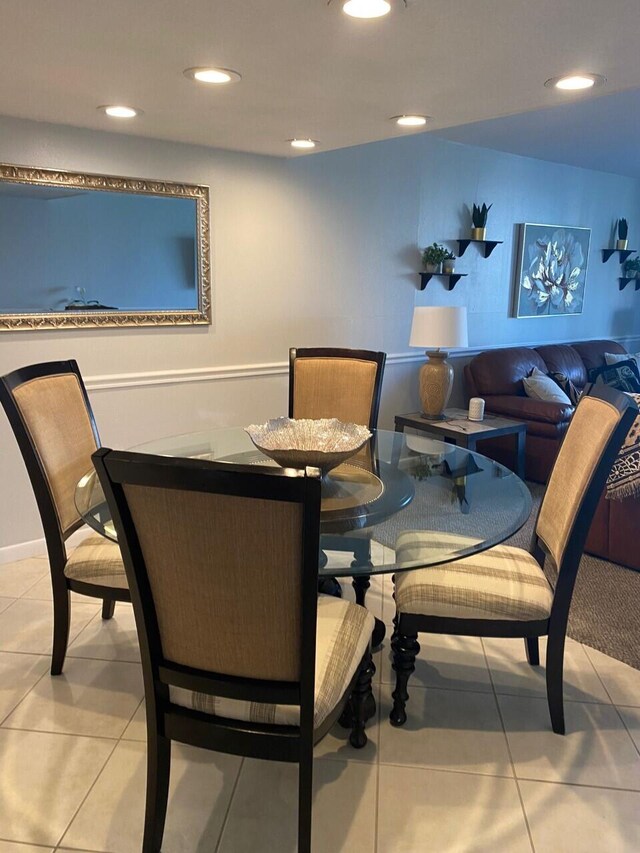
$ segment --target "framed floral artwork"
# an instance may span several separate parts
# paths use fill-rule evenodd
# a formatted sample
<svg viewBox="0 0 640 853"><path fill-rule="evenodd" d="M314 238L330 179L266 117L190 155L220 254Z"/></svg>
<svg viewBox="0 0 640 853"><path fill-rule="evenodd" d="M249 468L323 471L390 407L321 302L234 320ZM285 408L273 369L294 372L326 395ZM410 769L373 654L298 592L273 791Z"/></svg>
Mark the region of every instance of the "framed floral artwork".
<svg viewBox="0 0 640 853"><path fill-rule="evenodd" d="M590 228L524 223L519 226L518 241L518 259L514 289L514 304L513 315L519 318L561 316L582 313L583 309L591 232Z"/></svg>

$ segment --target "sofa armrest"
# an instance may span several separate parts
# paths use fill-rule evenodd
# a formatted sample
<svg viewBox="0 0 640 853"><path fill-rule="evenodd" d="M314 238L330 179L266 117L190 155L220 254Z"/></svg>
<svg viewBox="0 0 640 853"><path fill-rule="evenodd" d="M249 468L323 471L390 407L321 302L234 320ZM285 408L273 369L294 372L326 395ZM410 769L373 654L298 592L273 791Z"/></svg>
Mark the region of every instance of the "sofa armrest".
<svg viewBox="0 0 640 853"><path fill-rule="evenodd" d="M525 396L498 395L485 397L487 411L503 416L525 421L536 421L557 424L569 421L574 411L574 407L561 403L540 401Z"/></svg>

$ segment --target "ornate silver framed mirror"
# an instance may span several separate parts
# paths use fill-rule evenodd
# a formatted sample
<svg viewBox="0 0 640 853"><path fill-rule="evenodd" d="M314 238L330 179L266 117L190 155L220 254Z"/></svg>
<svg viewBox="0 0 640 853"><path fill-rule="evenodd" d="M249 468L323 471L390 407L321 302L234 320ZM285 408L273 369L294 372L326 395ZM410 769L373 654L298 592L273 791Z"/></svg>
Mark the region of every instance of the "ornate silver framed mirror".
<svg viewBox="0 0 640 853"><path fill-rule="evenodd" d="M209 190L207 186L0 164L0 331L47 329L211 324L211 284Z"/></svg>

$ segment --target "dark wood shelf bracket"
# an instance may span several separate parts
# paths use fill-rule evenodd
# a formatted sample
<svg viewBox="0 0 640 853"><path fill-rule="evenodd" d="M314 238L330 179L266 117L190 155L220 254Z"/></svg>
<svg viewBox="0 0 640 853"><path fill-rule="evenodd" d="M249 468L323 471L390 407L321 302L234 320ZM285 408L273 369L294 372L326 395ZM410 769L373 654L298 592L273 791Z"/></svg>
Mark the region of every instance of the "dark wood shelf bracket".
<svg viewBox="0 0 640 853"><path fill-rule="evenodd" d="M430 273L422 272L420 275L421 282L420 283L420 290L424 290L433 276L443 278L447 280L445 284L447 290L451 291L462 277L465 277L469 274L463 273L444 274L442 273Z"/></svg>
<svg viewBox="0 0 640 853"><path fill-rule="evenodd" d="M485 259L491 255L496 246L502 244L504 241L476 240L472 239L458 239L455 241L458 245L458 257L462 257L470 244L473 243L482 244L483 248L482 252Z"/></svg>
<svg viewBox="0 0 640 853"><path fill-rule="evenodd" d="M635 281L635 291L640 290L640 279L635 277L619 277L619 291L623 291L630 282Z"/></svg>
<svg viewBox="0 0 640 853"><path fill-rule="evenodd" d="M632 254L636 254L638 250L602 249L602 262L605 263L616 253L620 254L619 255L619 260L621 264L625 262Z"/></svg>

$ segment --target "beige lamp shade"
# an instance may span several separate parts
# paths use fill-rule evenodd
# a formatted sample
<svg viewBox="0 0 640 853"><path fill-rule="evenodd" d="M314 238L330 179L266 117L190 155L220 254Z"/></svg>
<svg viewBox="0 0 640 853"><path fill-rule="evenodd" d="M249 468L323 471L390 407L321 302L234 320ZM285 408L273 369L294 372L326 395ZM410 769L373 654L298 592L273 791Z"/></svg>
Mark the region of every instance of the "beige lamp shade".
<svg viewBox="0 0 640 853"><path fill-rule="evenodd" d="M427 307L415 307L414 312L409 345L424 348L447 348L468 347L467 315L466 307L443 306L429 306Z"/></svg>
<svg viewBox="0 0 640 853"><path fill-rule="evenodd" d="M467 320L466 307L434 307L415 307L409 345L432 349L427 354L427 361L421 367L419 377L419 387L423 416L431 420L440 420L445 418L444 410L450 398L453 385L454 372L452 367L446 360L448 348L468 346Z"/></svg>

